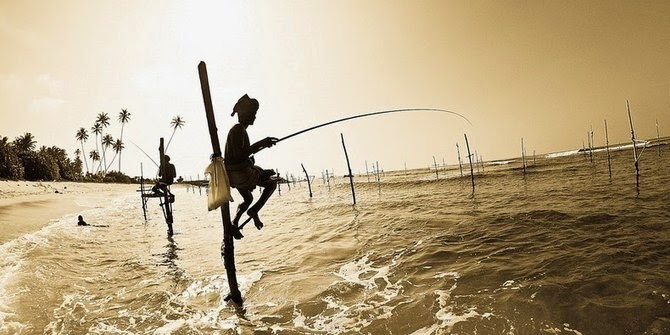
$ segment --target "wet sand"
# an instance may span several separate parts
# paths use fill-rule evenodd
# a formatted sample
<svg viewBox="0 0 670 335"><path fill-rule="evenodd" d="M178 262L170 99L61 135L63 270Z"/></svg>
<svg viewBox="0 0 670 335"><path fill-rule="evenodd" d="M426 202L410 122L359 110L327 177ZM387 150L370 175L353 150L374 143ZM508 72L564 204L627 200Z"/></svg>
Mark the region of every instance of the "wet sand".
<svg viewBox="0 0 670 335"><path fill-rule="evenodd" d="M135 191L139 186L131 184L109 184L89 183L55 182L0 181L0 245L28 233L36 231L47 225L52 221L69 214L75 214L83 210L100 206L106 201L120 194ZM77 225L75 220L72 225Z"/></svg>

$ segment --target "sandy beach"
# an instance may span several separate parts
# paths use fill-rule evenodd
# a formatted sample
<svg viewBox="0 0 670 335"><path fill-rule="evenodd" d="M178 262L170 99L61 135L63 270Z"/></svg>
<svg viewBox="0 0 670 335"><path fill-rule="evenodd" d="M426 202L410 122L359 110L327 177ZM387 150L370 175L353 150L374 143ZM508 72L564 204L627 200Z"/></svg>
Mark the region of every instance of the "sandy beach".
<svg viewBox="0 0 670 335"><path fill-rule="evenodd" d="M101 206L106 201L119 195L134 191L139 186L132 184L112 184L90 183L62 182L0 181L0 244L16 238L23 235L40 229L52 221L69 214L74 214L87 209Z"/></svg>

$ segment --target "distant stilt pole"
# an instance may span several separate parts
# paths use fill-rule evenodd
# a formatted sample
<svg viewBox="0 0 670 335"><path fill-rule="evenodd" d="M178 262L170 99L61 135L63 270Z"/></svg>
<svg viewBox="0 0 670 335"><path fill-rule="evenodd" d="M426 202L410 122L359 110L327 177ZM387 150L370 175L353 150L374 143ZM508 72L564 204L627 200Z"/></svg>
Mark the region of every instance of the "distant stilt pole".
<svg viewBox="0 0 670 335"><path fill-rule="evenodd" d="M327 183L328 189L329 193L331 189L330 184L330 180L329 171L327 170L325 171Z"/></svg>
<svg viewBox="0 0 670 335"><path fill-rule="evenodd" d="M485 171L485 167L483 159L483 158L480 154L479 159L483 173Z"/></svg>
<svg viewBox="0 0 670 335"><path fill-rule="evenodd" d="M309 176L303 164L301 162L301 166L305 174L308 185L309 195L310 198L312 198L312 195L311 184Z"/></svg>
<svg viewBox="0 0 670 335"><path fill-rule="evenodd" d="M655 122L657 134L657 141L658 155L660 158L661 154L660 136L658 124L658 120L656 118L656 124Z"/></svg>
<svg viewBox="0 0 670 335"><path fill-rule="evenodd" d="M536 164L536 153L534 149L533 151L533 166L537 165Z"/></svg>
<svg viewBox="0 0 670 335"><path fill-rule="evenodd" d="M443 162L442 168L443 166L443 171L446 171L446 163L444 158L442 158L442 164Z"/></svg>
<svg viewBox="0 0 670 335"><path fill-rule="evenodd" d="M370 180L368 168L367 160L365 160L366 171L367 181L369 184Z"/></svg>
<svg viewBox="0 0 670 335"><path fill-rule="evenodd" d="M234 243L232 233L232 226L229 209L229 203L225 202L221 207L221 212L223 227L223 240L221 248L221 255L224 260L224 266L226 270L230 293L223 299L226 301L230 300L239 305L242 305L243 301L237 282L234 255ZM206 67L205 62L200 62L198 68L205 109L208 123L209 132L213 150L212 159L221 157L221 152L210 92Z"/></svg>
<svg viewBox="0 0 670 335"><path fill-rule="evenodd" d="M523 173L525 176L526 172L526 168L525 153L524 143L523 138L521 138L521 142L522 156L522 161Z"/></svg>
<svg viewBox="0 0 670 335"><path fill-rule="evenodd" d="M639 158L637 152L636 145L637 147L636 142L632 120L630 110L629 102L630 101L626 100L627 109L630 126L631 132L631 138L633 146L634 162L635 169L636 173L636 186L639 194L639 162L638 164Z"/></svg>
<svg viewBox="0 0 670 335"><path fill-rule="evenodd" d="M379 164L377 160L376 162L376 176L378 188L378 193L381 194L380 177Z"/></svg>
<svg viewBox="0 0 670 335"><path fill-rule="evenodd" d="M594 137L593 127L591 125L590 134L591 151L592 153L595 146ZM591 161L593 164L593 156L592 154Z"/></svg>
<svg viewBox="0 0 670 335"><path fill-rule="evenodd" d="M605 126L606 144L606 149L608 166L609 176L610 181L612 177L611 163L611 159L609 146L608 133L607 121L605 119L604 122Z"/></svg>
<svg viewBox="0 0 670 335"><path fill-rule="evenodd" d="M353 205L357 204L356 203L355 191L353 178L353 174L351 170L350 164L345 143L342 132L341 134L341 139L345 156L347 163L348 173L350 181L351 188L353 201Z"/></svg>
<svg viewBox="0 0 670 335"><path fill-rule="evenodd" d="M439 176L438 169L439 171L435 158L435 156L433 156L434 165L436 176L436 180L439 180Z"/></svg>
<svg viewBox="0 0 670 335"><path fill-rule="evenodd" d="M458 143L456 143L458 159L459 163L460 174L461 178L463 176L462 159L461 161L460 149Z"/></svg>
<svg viewBox="0 0 670 335"><path fill-rule="evenodd" d="M281 196L281 182L278 182L277 185L278 191L278 195ZM279 169L275 169L276 174L280 177L281 176L278 170Z"/></svg>
<svg viewBox="0 0 670 335"><path fill-rule="evenodd" d="M141 194L142 207L145 221L147 221L146 205L148 200L144 196L144 184L143 171L143 167L142 163L140 163L141 175L140 180L141 186L140 190Z"/></svg>
<svg viewBox="0 0 670 335"><path fill-rule="evenodd" d="M473 168L472 163L472 156L470 150L468 141L467 136L468 135L464 134L468 156L469 161L470 165L470 168L472 185L473 193L475 190L475 181Z"/></svg>
<svg viewBox="0 0 670 335"><path fill-rule="evenodd" d="M592 135L593 133L591 129L587 134L587 138L589 147L589 155L591 163L593 164L593 148Z"/></svg>

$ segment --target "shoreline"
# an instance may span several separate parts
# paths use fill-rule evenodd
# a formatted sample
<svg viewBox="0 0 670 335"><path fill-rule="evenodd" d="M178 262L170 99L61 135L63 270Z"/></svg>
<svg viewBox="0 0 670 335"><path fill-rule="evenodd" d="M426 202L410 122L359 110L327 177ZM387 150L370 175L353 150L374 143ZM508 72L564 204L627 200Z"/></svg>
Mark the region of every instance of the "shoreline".
<svg viewBox="0 0 670 335"><path fill-rule="evenodd" d="M41 182L19 181L0 181L0 245L25 235L39 230L54 220L92 208L100 206L110 199L134 191L139 185L132 184L79 183L75 182ZM72 225L76 225L76 220Z"/></svg>

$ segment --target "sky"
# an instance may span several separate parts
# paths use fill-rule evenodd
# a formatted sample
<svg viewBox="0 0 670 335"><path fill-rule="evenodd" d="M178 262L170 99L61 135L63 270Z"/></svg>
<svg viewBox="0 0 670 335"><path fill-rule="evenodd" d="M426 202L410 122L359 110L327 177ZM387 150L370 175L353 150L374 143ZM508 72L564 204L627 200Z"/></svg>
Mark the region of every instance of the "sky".
<svg viewBox="0 0 670 335"><path fill-rule="evenodd" d="M625 100L629 100L637 138L656 138L657 126L661 136L670 136L670 1L570 1L478 1L172 1L0 0L0 135L11 139L30 131L39 145L64 147L71 158L81 145L74 137L80 126L90 131L99 113L108 113L113 122L103 131L118 139L121 129L117 114L125 107L132 115L125 127L121 169L125 174L152 176L158 170L143 151L157 161L159 137L167 142L173 132L169 122L177 115L186 120L183 128L176 130L168 151L179 175L186 179L202 177L212 151L197 70L198 62L206 61L221 145L236 118L230 116L234 103L245 93L261 102L256 121L248 130L252 142L268 136L282 137L318 124L359 114L398 108L442 108L464 115L472 124L452 115L426 112L389 114L340 123L296 136L256 154L257 165L301 176L301 162L312 176L328 170L342 176L347 170L340 135L344 135L353 173L364 173L375 161L385 170L429 167L435 158L438 163L458 164L456 143L465 157L464 133L468 137L470 148L486 161L520 157L522 137L527 153L541 154L581 148L593 128L595 145L605 145L604 123L607 119L610 144L631 141ZM84 151L95 150L95 137L91 132Z"/></svg>

